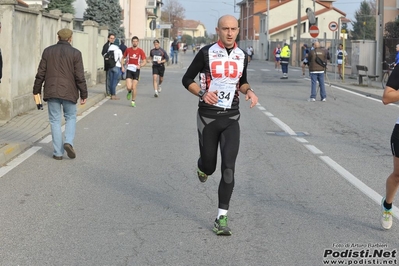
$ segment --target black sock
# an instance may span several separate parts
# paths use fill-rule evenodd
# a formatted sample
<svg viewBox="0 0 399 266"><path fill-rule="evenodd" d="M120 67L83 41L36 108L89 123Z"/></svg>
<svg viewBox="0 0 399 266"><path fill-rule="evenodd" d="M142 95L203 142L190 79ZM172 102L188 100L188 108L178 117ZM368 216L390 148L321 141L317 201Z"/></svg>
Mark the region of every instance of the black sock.
<svg viewBox="0 0 399 266"><path fill-rule="evenodd" d="M383 204L385 209L390 210L392 207L392 203L388 204L385 199Z"/></svg>

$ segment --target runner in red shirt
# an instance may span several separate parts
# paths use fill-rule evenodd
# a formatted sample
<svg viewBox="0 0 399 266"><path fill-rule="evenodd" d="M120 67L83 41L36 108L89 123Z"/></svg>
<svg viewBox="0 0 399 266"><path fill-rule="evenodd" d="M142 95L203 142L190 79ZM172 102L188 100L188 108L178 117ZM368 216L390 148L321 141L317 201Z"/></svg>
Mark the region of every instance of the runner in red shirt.
<svg viewBox="0 0 399 266"><path fill-rule="evenodd" d="M126 86L128 91L127 95L127 99L131 101L131 106L135 108L135 102L137 91L137 87L140 75L140 68L146 65L146 57L145 53L142 49L138 47L139 41L138 37L134 36L132 39L132 47L127 48L124 53L123 57L124 61L124 65L126 65Z"/></svg>

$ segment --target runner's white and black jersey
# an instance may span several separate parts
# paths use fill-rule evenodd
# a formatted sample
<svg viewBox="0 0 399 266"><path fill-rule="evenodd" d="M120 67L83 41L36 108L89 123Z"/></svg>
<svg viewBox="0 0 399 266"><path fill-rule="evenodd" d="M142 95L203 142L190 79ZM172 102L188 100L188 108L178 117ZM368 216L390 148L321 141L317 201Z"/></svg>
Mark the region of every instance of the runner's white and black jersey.
<svg viewBox="0 0 399 266"><path fill-rule="evenodd" d="M220 41L203 47L197 54L187 71L183 77L182 82L186 90L194 81L199 72L199 85L201 89L207 91L218 90L218 94L221 104L213 105L207 104L201 100L199 102L199 108L202 109L214 110L227 109L237 110L239 105L239 89L241 85L249 83L247 81L246 69L248 62L248 57L245 51L244 51L236 45L230 49L224 47L222 43Z"/></svg>

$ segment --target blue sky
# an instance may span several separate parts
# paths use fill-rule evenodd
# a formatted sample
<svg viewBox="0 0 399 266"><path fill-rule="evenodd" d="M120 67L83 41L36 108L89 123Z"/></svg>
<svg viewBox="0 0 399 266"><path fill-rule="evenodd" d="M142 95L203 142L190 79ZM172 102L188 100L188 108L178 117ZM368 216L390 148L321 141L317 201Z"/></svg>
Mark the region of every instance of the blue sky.
<svg viewBox="0 0 399 266"><path fill-rule="evenodd" d="M208 33L215 33L214 29L216 24L217 18L225 14L235 14L238 18L240 13L234 13L234 0L178 0L183 7L184 7L186 11L185 13L186 19L200 20L204 24L207 29ZM332 5L337 8L346 13L346 17L352 20L354 17L355 11L360 8L360 3L364 0L336 0ZM163 0L165 3L169 0ZM237 0L235 1L239 2L242 0ZM240 12L238 9L236 11Z"/></svg>

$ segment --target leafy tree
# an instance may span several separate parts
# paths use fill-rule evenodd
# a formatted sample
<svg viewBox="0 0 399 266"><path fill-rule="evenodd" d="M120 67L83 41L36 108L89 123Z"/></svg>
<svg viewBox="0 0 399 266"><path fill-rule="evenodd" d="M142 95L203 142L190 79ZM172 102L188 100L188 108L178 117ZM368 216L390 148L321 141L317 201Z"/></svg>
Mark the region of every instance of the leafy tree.
<svg viewBox="0 0 399 266"><path fill-rule="evenodd" d="M187 45L191 45L193 44L193 40L192 36L184 34L182 37L182 42L186 43Z"/></svg>
<svg viewBox="0 0 399 266"><path fill-rule="evenodd" d="M397 20L393 22L389 22L385 24L385 29L384 38L386 38L390 39L399 38L399 30L398 32L399 24L399 19L397 19Z"/></svg>
<svg viewBox="0 0 399 266"><path fill-rule="evenodd" d="M52 1L48 4L47 11L57 9L61 10L62 13L66 13L75 14L75 10L73 6L73 2L76 0L50 0Z"/></svg>
<svg viewBox="0 0 399 266"><path fill-rule="evenodd" d="M119 3L119 0L86 0L87 6L83 16L83 20L89 20L96 21L101 26L108 26L109 33L115 34L117 38L125 38L124 29L121 25L122 13L122 9Z"/></svg>
<svg viewBox="0 0 399 266"><path fill-rule="evenodd" d="M170 23L172 24L171 33L171 37L177 36L179 29L179 25L182 25L182 21L183 21L185 17L184 12L185 14L185 9L180 3L178 0L169 0L163 7L161 15L161 20L165 22Z"/></svg>
<svg viewBox="0 0 399 266"><path fill-rule="evenodd" d="M352 32L352 39L358 40L363 39L376 40L376 29L375 6L375 0L364 0L360 5L360 9L355 12L355 20L352 24L353 31Z"/></svg>

